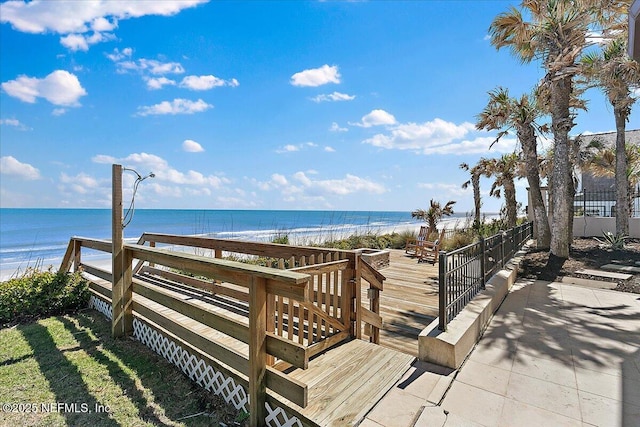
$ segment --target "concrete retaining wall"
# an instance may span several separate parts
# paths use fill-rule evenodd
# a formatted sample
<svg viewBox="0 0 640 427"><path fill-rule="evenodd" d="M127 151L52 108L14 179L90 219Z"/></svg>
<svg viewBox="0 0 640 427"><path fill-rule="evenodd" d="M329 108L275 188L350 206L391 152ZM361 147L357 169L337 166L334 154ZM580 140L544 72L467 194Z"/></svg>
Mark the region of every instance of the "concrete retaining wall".
<svg viewBox="0 0 640 427"><path fill-rule="evenodd" d="M604 232L608 231L615 234L616 230L614 217L574 217L573 232L574 237L598 237L602 236ZM629 236L635 238L640 238L640 218L634 218L629 218Z"/></svg>
<svg viewBox="0 0 640 427"><path fill-rule="evenodd" d="M518 267L525 251L519 251L505 269L501 270L489 280L484 291L479 294L448 324L446 332L438 330L438 317L418 335L419 349L418 359L455 369L459 368L476 343L497 309L501 304L516 280Z"/></svg>

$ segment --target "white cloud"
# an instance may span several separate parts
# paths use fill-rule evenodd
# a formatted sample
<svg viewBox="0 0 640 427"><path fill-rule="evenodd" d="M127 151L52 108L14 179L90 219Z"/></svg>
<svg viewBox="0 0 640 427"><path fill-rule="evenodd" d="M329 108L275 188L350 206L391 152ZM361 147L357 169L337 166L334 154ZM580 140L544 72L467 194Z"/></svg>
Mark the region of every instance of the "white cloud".
<svg viewBox="0 0 640 427"><path fill-rule="evenodd" d="M422 149L422 154L454 154L458 155L475 154L484 154L493 152L500 153L512 153L516 148L517 140L510 138L501 138L498 143L493 144L495 141L495 137L479 137L469 140L465 140L458 142L453 142L432 147L426 147Z"/></svg>
<svg viewBox="0 0 640 427"><path fill-rule="evenodd" d="M184 77L179 86L185 88L192 90L209 90L215 87L227 86L234 87L239 86L239 82L235 78L228 80L221 79L212 75L206 75L198 76L193 75Z"/></svg>
<svg viewBox="0 0 640 427"><path fill-rule="evenodd" d="M169 114L173 115L180 114L192 114L205 111L213 107L213 106L200 99L193 101L190 100L177 98L172 101L166 101L150 106L144 106L138 107L138 111L137 115L141 116L156 115L164 115Z"/></svg>
<svg viewBox="0 0 640 427"><path fill-rule="evenodd" d="M329 130L333 132L347 132L348 130L348 128L344 128L339 126L338 123L335 122L334 121L329 129Z"/></svg>
<svg viewBox="0 0 640 427"><path fill-rule="evenodd" d="M96 163L106 164L119 163L125 166L139 170L142 175L151 172L155 174L154 181L156 185L164 185L164 183L182 186L196 186L194 187L206 186L210 188L218 189L231 182L231 181L223 176L213 175L206 175L198 171L190 170L186 172L182 172L172 168L166 160L156 155L142 152L144 153L134 153L124 158L119 159L108 155L98 155L93 157L92 161ZM173 194L182 193L181 187L164 187L164 189ZM159 194L162 194L158 188Z"/></svg>
<svg viewBox="0 0 640 427"><path fill-rule="evenodd" d="M475 128L473 124L466 122L460 125L437 118L432 121L419 124L417 123L411 123L401 124L393 128L390 134L379 134L365 141L366 142L375 146L390 149L412 150L428 148L451 143L453 140L462 138Z"/></svg>
<svg viewBox="0 0 640 427"><path fill-rule="evenodd" d="M40 178L40 173L38 169L29 164L20 162L15 158L11 156L4 156L0 158L0 173L2 174L16 176L23 179L30 180L36 180Z"/></svg>
<svg viewBox="0 0 640 427"><path fill-rule="evenodd" d="M16 1L6 1L0 5L0 23L10 23L15 30L34 34L54 33L62 35L61 43L72 50L86 50L90 45L116 37L109 32L117 28L118 21L150 15L168 16L177 14L184 9L193 7L209 0L171 0L130 2L103 0L85 1L43 1L35 0L30 2Z"/></svg>
<svg viewBox="0 0 640 427"><path fill-rule="evenodd" d="M124 48L121 52L118 48L114 48L114 52L111 54L106 54L107 58L114 62L118 62L121 61L126 58L130 58L131 57L133 53L133 49L129 47L128 48Z"/></svg>
<svg viewBox="0 0 640 427"><path fill-rule="evenodd" d="M366 115L362 117L361 121L357 123L349 123L352 125L367 128L374 126L385 125L392 125L396 123L395 117L391 114L381 109L375 109Z"/></svg>
<svg viewBox="0 0 640 427"><path fill-rule="evenodd" d="M116 38L114 34L95 31L91 35L79 34L70 34L61 38L60 41L62 45L73 51L88 51L90 46L102 42L115 39Z"/></svg>
<svg viewBox="0 0 640 427"><path fill-rule="evenodd" d="M334 152L336 151L333 147L329 146L325 146L324 149L325 152Z"/></svg>
<svg viewBox="0 0 640 427"><path fill-rule="evenodd" d="M19 119L0 119L0 125L7 126L11 126L16 128L19 130L29 130L29 128L18 120Z"/></svg>
<svg viewBox="0 0 640 427"><path fill-rule="evenodd" d="M43 98L55 105L66 106L79 106L78 100L87 93L80 83L77 77L73 74L63 70L56 70L48 75L43 79L21 75L17 79L3 82L1 86L10 96L15 97L25 102L31 103L35 103L38 97Z"/></svg>
<svg viewBox="0 0 640 427"><path fill-rule="evenodd" d="M374 182L348 173L344 178L338 179L314 179L308 175L316 175L315 171L310 171L304 172L300 171L293 174L290 180L283 175L275 173L271 175L270 180L264 182L260 182L252 179L253 184L264 191L276 190L280 192L285 202L315 202L326 203L326 198L334 196L342 196L354 193L360 193L381 194L387 191L383 185Z"/></svg>
<svg viewBox="0 0 640 427"><path fill-rule="evenodd" d="M283 153L287 153L300 151L306 147L310 147L312 148L317 147L319 146L315 143L311 142L307 142L305 143L301 143L296 145L292 144L288 144L277 150L276 149L276 153L282 154Z"/></svg>
<svg viewBox="0 0 640 427"><path fill-rule="evenodd" d="M419 188L429 190L433 190L433 194L437 194L439 198L440 197L445 198L458 197L462 197L467 196L472 193L472 188L468 187L464 190L460 184L442 183L418 183L417 186Z"/></svg>
<svg viewBox="0 0 640 427"><path fill-rule="evenodd" d="M315 97L311 98L315 103L324 102L347 101L351 101L357 97L354 95L349 95L335 91L330 94L320 94Z"/></svg>
<svg viewBox="0 0 640 427"><path fill-rule="evenodd" d="M80 173L75 176L70 176L62 173L59 181L63 184L68 184L67 188L71 189L74 192L80 194L87 194L100 187L100 183L95 178L88 175L84 173Z"/></svg>
<svg viewBox="0 0 640 427"><path fill-rule="evenodd" d="M296 73L292 75L290 83L295 86L308 87L315 87L330 83L340 83L340 75L338 71L338 66L330 66L326 64L321 67L313 69L309 69Z"/></svg>
<svg viewBox="0 0 640 427"><path fill-rule="evenodd" d="M68 110L64 108L56 108L52 110L52 115L57 116L65 115Z"/></svg>
<svg viewBox="0 0 640 427"><path fill-rule="evenodd" d="M148 89L155 90L160 89L165 86L168 85L176 85L176 81L169 79L165 77L160 77L158 78L150 78L146 79L147 87Z"/></svg>
<svg viewBox="0 0 640 427"><path fill-rule="evenodd" d="M199 152L204 152L205 150L198 142L188 139L182 143L182 147L185 152L190 152L194 153Z"/></svg>
<svg viewBox="0 0 640 427"><path fill-rule="evenodd" d="M118 67L118 72L124 73L128 71L135 71L143 73L148 73L152 75L181 74L185 72L184 68L179 62L164 62L153 59L149 59L141 58L136 61L130 60L123 61L119 60L115 60ZM117 58L117 55L112 57Z"/></svg>

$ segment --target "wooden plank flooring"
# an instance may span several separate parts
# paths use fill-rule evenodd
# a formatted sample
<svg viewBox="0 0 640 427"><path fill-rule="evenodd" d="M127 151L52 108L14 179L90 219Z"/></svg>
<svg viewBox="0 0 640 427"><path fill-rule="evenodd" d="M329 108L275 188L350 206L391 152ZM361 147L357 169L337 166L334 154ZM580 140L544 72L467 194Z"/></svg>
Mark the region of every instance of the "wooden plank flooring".
<svg viewBox="0 0 640 427"><path fill-rule="evenodd" d="M386 277L383 290L380 294L381 315L383 319L383 328L380 332L380 345L417 357L418 353L418 335L438 314L438 264L433 265L428 262L418 263L417 258L405 254L404 250L390 250L390 261L389 266L379 271ZM363 306L369 307L365 286L363 286L362 293Z"/></svg>

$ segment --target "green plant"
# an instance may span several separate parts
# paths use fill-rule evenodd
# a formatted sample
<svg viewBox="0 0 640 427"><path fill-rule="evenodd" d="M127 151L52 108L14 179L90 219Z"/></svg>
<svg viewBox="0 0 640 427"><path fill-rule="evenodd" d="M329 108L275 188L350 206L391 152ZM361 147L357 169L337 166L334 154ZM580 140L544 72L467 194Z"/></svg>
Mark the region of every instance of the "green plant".
<svg viewBox="0 0 640 427"><path fill-rule="evenodd" d="M278 232L273 238L270 243L288 245L290 244L289 235L286 233Z"/></svg>
<svg viewBox="0 0 640 427"><path fill-rule="evenodd" d="M624 248L624 241L630 237L622 234L615 234L609 231L605 231L607 232L603 232L603 240L593 237L600 243L604 246L614 250L619 250Z"/></svg>
<svg viewBox="0 0 640 427"><path fill-rule="evenodd" d="M0 283L0 324L5 324L11 322L20 322L35 318L53 315L84 308L87 304L90 296L87 281L83 279L79 272L71 273L54 272L50 269L45 271L30 268L20 277L14 278Z"/></svg>

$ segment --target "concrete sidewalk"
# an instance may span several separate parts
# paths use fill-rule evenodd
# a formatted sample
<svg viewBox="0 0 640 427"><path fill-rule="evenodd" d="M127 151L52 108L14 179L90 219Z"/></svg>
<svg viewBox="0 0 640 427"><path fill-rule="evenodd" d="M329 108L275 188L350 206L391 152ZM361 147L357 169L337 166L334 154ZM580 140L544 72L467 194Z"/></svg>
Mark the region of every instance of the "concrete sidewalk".
<svg viewBox="0 0 640 427"><path fill-rule="evenodd" d="M419 361L392 390L388 392L360 425L364 427L455 426L640 426L640 295L575 286L563 283L521 280L516 283L490 323L482 338L459 370L454 371Z"/></svg>

